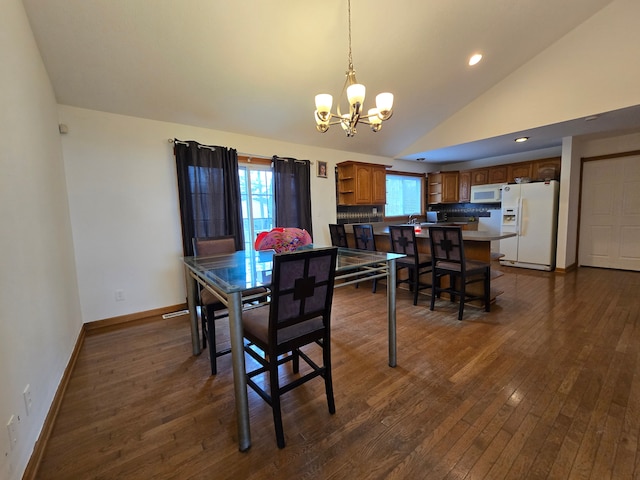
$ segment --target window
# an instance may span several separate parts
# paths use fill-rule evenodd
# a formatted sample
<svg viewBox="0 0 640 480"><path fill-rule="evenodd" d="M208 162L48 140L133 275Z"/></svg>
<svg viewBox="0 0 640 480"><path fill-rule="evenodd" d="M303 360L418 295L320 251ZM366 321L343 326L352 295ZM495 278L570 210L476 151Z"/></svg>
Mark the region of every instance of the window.
<svg viewBox="0 0 640 480"><path fill-rule="evenodd" d="M402 174L386 174L386 208L385 217L400 216L407 216L413 214L422 212L423 196L422 188L423 182L423 177L421 176Z"/></svg>
<svg viewBox="0 0 640 480"><path fill-rule="evenodd" d="M255 165L240 165L239 170L240 189L242 206L243 227L245 244L245 250L250 250L258 234L264 231L270 231L273 227L273 196L272 171L270 165Z"/></svg>

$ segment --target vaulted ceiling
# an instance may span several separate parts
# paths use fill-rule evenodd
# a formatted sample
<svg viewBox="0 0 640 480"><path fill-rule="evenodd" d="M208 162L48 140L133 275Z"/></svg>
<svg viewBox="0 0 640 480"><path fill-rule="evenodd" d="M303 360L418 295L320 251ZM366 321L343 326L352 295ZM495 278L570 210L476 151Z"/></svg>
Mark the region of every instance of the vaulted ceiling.
<svg viewBox="0 0 640 480"><path fill-rule="evenodd" d="M375 135L363 124L354 138L347 138L338 125L323 134L316 132L313 116L315 94L323 92L339 96L347 67L348 26L346 0L251 0L245 1L209 0L24 0L24 4L59 103L73 106L341 150L395 158L429 157L434 161L463 160L507 153L515 148L509 135L464 145L450 144L434 153L422 148L420 139L609 4L612 0L397 0L355 0L351 1L353 60L359 81L367 86L366 108L372 105L376 92L389 91L395 94L394 115ZM545 139L538 148L559 144L560 138L586 125L582 120L546 128ZM625 110L616 128L640 127L638 110ZM485 59L474 68L466 65L470 54L482 52Z"/></svg>

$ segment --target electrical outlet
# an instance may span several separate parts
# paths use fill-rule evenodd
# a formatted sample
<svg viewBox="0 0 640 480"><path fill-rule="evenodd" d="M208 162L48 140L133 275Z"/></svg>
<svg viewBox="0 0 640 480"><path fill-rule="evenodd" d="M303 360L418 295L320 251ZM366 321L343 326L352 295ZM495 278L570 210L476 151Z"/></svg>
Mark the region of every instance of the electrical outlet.
<svg viewBox="0 0 640 480"><path fill-rule="evenodd" d="M118 301L125 301L126 297L125 296L124 290L120 289L116 289L118 290L115 290L115 300Z"/></svg>
<svg viewBox="0 0 640 480"><path fill-rule="evenodd" d="M15 448L17 444L17 423L19 420L13 414L9 420L7 424L8 431L11 450Z"/></svg>
<svg viewBox="0 0 640 480"><path fill-rule="evenodd" d="M23 395L25 406L27 416L30 415L32 406L32 399L30 386L31 385L27 384L23 392Z"/></svg>

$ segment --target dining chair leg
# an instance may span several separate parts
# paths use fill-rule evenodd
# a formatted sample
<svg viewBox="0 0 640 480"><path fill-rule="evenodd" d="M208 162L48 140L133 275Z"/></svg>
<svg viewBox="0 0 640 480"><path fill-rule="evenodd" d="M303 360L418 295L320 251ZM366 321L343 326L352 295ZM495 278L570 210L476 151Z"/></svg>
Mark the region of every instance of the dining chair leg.
<svg viewBox="0 0 640 480"><path fill-rule="evenodd" d="M462 320L463 316L465 300L466 300L466 289L465 280L463 276L461 280L461 285L459 303L459 307L458 320Z"/></svg>
<svg viewBox="0 0 640 480"><path fill-rule="evenodd" d="M214 317L215 315L214 310L206 309L205 317L206 315L207 332L209 347L208 346L209 352L211 368L211 375L217 375L217 348L215 328L215 321Z"/></svg>
<svg viewBox="0 0 640 480"><path fill-rule="evenodd" d="M292 356L292 370L295 374L299 373L299 357L300 357L298 349L294 349L291 354Z"/></svg>
<svg viewBox="0 0 640 480"><path fill-rule="evenodd" d="M326 343L328 344L323 347L323 361L325 370L323 375L325 382L325 388L328 405L328 410L330 414L334 414L336 410L333 392L332 379L331 359L329 342Z"/></svg>
<svg viewBox="0 0 640 480"><path fill-rule="evenodd" d="M434 309L435 304L435 300L437 293L436 294L438 287L439 289L439 279L436 273L435 269L433 269L432 272L432 281L430 305L430 310L433 311Z"/></svg>
<svg viewBox="0 0 640 480"><path fill-rule="evenodd" d="M484 291L484 296L485 310L486 312L490 312L490 279L491 275L490 274L490 270L489 270L485 272Z"/></svg>
<svg viewBox="0 0 640 480"><path fill-rule="evenodd" d="M270 359L269 368L269 377L271 397L271 403L277 442L277 446L281 449L285 447L285 442L281 410L278 373L278 364L277 357Z"/></svg>

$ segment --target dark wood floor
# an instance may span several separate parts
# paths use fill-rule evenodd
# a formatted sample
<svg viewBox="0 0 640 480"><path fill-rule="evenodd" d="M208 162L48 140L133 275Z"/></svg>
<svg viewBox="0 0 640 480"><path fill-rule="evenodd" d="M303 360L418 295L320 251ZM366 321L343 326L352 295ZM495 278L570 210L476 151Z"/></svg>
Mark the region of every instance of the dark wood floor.
<svg viewBox="0 0 640 480"><path fill-rule="evenodd" d="M565 275L508 268L492 285L505 291L490 314L468 307L463 322L456 319L456 306L441 300L430 313L426 295L415 308L409 292L398 292L398 367L388 368L384 285L376 295L367 287L337 289L333 311L333 356L336 415L329 415L321 381L313 381L285 395L283 404L286 449L277 450L270 407L250 391L252 446L247 453L238 452L230 356L221 357L217 377L209 377L208 356L192 357L187 316L149 321L87 336L38 474L39 479L185 479L192 478L215 479L481 479L629 479L640 478L640 273L585 268Z"/></svg>

